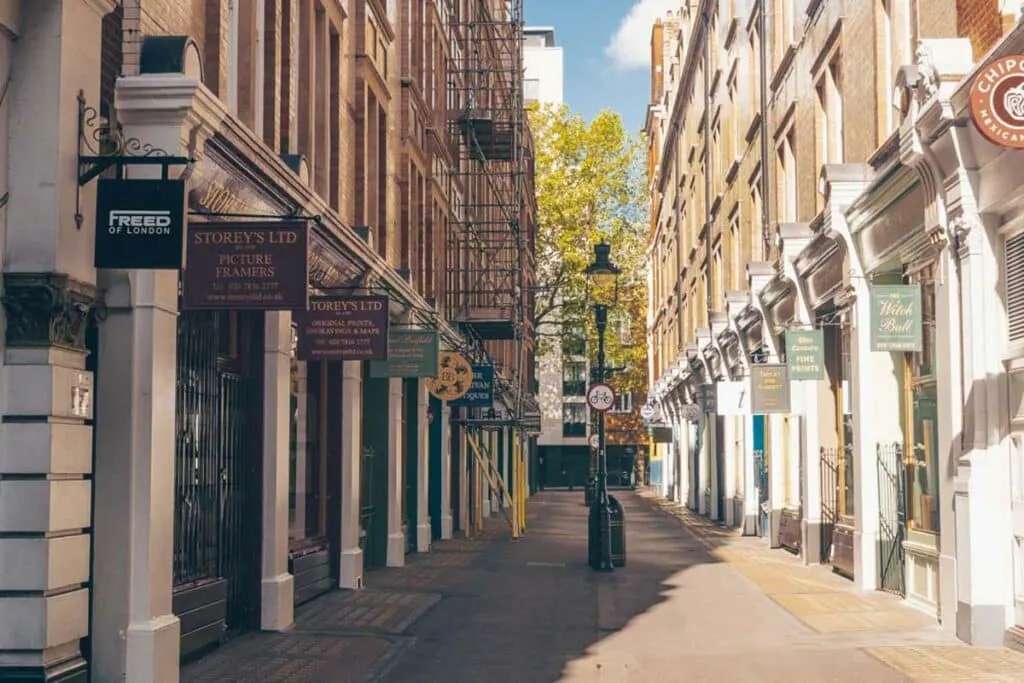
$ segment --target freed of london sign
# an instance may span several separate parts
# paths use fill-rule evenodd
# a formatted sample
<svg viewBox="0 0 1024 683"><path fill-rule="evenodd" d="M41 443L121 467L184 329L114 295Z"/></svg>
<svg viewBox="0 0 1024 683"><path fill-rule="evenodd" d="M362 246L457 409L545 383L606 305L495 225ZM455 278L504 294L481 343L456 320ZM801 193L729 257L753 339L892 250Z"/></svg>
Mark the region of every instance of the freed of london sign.
<svg viewBox="0 0 1024 683"><path fill-rule="evenodd" d="M922 350L922 307L921 288L916 285L873 285L870 289L870 347L872 351L893 352L918 352Z"/></svg>
<svg viewBox="0 0 1024 683"><path fill-rule="evenodd" d="M1024 149L1024 55L1012 55L995 59L987 64L974 79L970 95L970 113L975 124L985 138L998 145L1014 149Z"/></svg>

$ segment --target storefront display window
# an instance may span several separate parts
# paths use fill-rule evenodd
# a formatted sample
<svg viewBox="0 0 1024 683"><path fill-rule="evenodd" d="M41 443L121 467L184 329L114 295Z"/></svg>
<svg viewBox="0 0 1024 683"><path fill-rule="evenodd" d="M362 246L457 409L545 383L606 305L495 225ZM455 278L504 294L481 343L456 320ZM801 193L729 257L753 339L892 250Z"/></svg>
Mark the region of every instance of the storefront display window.
<svg viewBox="0 0 1024 683"><path fill-rule="evenodd" d="M295 346L293 342L291 366L290 426L289 541L292 546L317 542L325 535L326 503L325 449L322 431L325 426L321 388L325 385L325 367L323 363L298 361L295 356Z"/></svg>
<svg viewBox="0 0 1024 683"><path fill-rule="evenodd" d="M937 393L933 372L935 331L934 324L935 288L932 267L920 272L916 279L922 286L922 352L905 354L905 415L908 423L905 427L906 441L905 447L906 485L909 521L913 529L920 531L939 532L939 473L937 407Z"/></svg>
<svg viewBox="0 0 1024 683"><path fill-rule="evenodd" d="M849 383L853 373L851 356L852 342L852 328L844 313L840 330L840 355L839 400L837 401L840 430L840 449L843 485L841 516L854 517L856 513L856 499L854 483L854 438L851 388Z"/></svg>

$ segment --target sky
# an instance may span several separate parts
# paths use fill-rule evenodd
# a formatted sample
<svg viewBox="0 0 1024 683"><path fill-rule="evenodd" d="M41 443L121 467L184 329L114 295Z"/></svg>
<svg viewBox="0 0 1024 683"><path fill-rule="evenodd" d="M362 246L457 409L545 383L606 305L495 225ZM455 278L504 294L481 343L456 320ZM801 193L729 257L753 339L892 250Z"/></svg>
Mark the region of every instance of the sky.
<svg viewBox="0 0 1024 683"><path fill-rule="evenodd" d="M556 43L563 47L565 101L571 109L589 118L602 109L612 109L620 113L628 130L635 132L642 128L650 95L650 31L655 18L680 5L680 0L523 0L526 26L554 26Z"/></svg>

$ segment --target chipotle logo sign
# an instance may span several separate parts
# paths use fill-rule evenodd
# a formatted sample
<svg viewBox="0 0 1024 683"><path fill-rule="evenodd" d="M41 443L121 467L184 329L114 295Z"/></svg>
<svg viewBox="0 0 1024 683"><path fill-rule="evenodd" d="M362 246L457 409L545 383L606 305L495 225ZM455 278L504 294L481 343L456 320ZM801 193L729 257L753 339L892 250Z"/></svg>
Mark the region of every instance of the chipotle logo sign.
<svg viewBox="0 0 1024 683"><path fill-rule="evenodd" d="M970 107L973 120L981 133L995 144L1016 149L1024 149L1024 54L997 59L987 65L975 79L971 90Z"/></svg>

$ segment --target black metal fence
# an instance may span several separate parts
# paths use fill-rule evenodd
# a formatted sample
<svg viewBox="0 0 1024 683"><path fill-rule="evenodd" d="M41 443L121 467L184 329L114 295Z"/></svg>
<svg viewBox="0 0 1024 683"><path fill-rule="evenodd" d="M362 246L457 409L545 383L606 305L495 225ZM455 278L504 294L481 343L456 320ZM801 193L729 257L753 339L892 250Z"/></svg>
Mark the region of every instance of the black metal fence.
<svg viewBox="0 0 1024 683"><path fill-rule="evenodd" d="M840 471L841 461L839 449L822 447L820 451L821 524L820 529L820 563L831 563L832 549L835 527L839 520L840 515L839 504Z"/></svg>
<svg viewBox="0 0 1024 683"><path fill-rule="evenodd" d="M879 585L881 590L902 596L906 595L905 570L905 554L903 543L906 538L906 489L903 452L903 445L897 442L877 445L878 488L879 494Z"/></svg>

